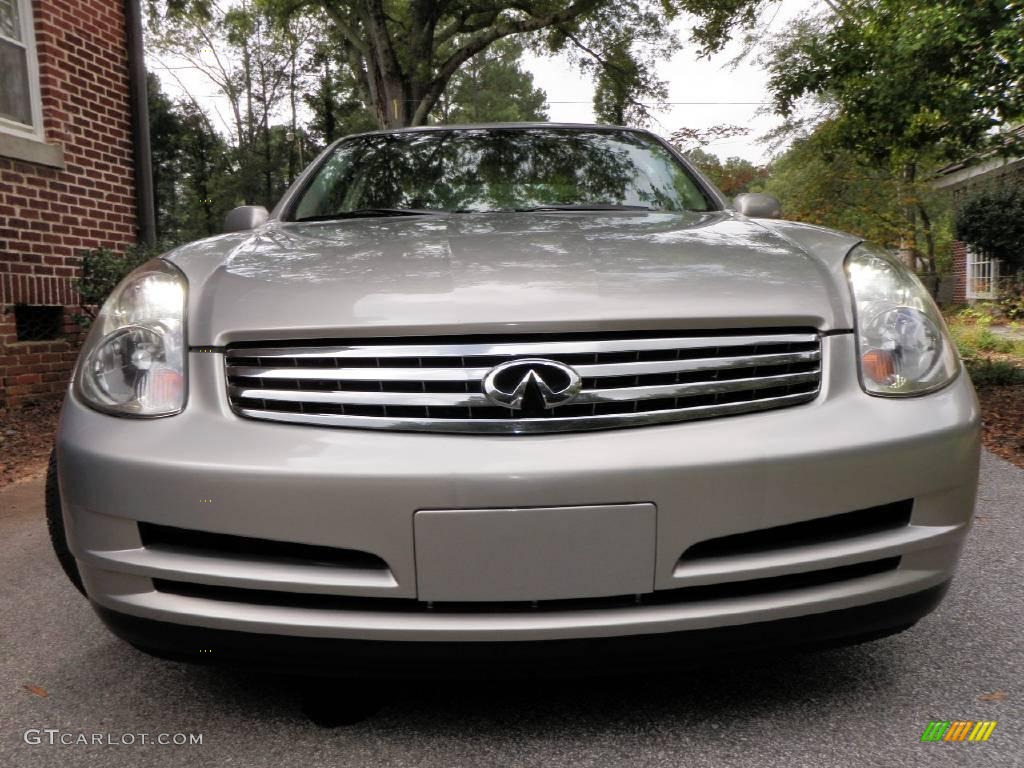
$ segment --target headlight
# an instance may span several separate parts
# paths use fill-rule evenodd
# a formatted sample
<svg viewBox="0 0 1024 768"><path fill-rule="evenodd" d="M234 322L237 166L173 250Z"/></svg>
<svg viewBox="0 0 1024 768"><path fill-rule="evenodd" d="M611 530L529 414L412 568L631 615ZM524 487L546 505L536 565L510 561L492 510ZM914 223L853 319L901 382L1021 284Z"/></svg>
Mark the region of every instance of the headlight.
<svg viewBox="0 0 1024 768"><path fill-rule="evenodd" d="M906 396L922 394L945 386L955 377L959 369L958 358L950 341L943 320L932 298L916 276L896 259L881 249L861 244L851 252L846 261L846 269L853 295L862 387L871 395Z"/></svg>
<svg viewBox="0 0 1024 768"><path fill-rule="evenodd" d="M182 411L186 396L186 359L185 316L187 280L177 268L162 259L153 259L130 273L117 287L104 304L84 345L75 377L76 393L89 405L101 411L125 416L152 417L171 415Z"/></svg>

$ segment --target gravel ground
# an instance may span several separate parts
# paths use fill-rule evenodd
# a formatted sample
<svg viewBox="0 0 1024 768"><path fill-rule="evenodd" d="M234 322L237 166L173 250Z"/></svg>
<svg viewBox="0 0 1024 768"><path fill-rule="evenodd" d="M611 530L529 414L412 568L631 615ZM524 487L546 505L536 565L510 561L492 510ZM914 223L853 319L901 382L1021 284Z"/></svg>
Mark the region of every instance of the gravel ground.
<svg viewBox="0 0 1024 768"><path fill-rule="evenodd" d="M0 766L7 768L58 766L360 766L436 766L446 768L509 766L688 766L788 766L1024 766L1024 571L1024 471L986 454L977 520L951 593L937 611L906 633L867 645L756 664L739 659L733 665L641 679L525 684L394 685L381 712L362 723L335 729L320 729L302 716L296 692L284 681L238 672L152 660L108 635L63 577L48 549L41 510L42 482L31 479L0 491L1 589L0 666L5 684L0 703ZM32 729L58 728L75 734L202 733L199 746L26 746L22 734ZM919 743L924 726L932 719L996 719L999 723L988 743ZM334 684L338 697L346 694L344 685Z"/></svg>

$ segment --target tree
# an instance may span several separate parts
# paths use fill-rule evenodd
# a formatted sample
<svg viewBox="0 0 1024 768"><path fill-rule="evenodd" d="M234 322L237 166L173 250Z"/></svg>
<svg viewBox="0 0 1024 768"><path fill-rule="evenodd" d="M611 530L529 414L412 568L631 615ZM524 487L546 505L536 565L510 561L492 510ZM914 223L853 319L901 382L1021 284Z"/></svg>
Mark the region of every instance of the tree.
<svg viewBox="0 0 1024 768"><path fill-rule="evenodd" d="M868 3L830 0L828 12L801 19L770 44L766 59L776 110L789 119L808 97L826 105L833 145L856 154L866 162L886 171L898 183L903 211L903 246L908 258L918 252L917 232L931 237L930 220L919 198L922 162L957 158L994 145L1002 151L1019 150L1024 140L1006 130L1024 115L1024 48L1019 44L1024 34L1024 5L1018 0L997 3L972 0L878 0Z"/></svg>
<svg viewBox="0 0 1024 768"><path fill-rule="evenodd" d="M237 174L231 171L231 149L221 135L217 133L206 114L192 101L173 101L164 93L160 80L149 72L147 76L157 231L158 241L167 246L219 233L225 212L235 205L239 195Z"/></svg>
<svg viewBox="0 0 1024 768"><path fill-rule="evenodd" d="M183 127L175 104L163 91L159 79L147 71L147 93L150 129L150 137L157 240L162 241L172 237L178 228L175 207L177 196L176 186L177 164L180 156Z"/></svg>
<svg viewBox="0 0 1024 768"><path fill-rule="evenodd" d="M694 149L687 154L688 159L718 187L729 199L739 194L761 189L769 177L768 169L762 166L758 166L745 159L737 157L730 157L723 162L717 156L702 149Z"/></svg>
<svg viewBox="0 0 1024 768"><path fill-rule="evenodd" d="M728 0L726 13L715 0L472 0L408 0L404 3L381 0L260 0L283 20L321 11L329 21L332 37L339 41L336 52L348 64L357 81L361 98L371 109L381 128L425 124L442 98L452 78L475 57L499 41L515 37L547 51L570 50L598 66L610 81L627 84L613 99L637 106L637 95L660 92L652 68L643 64L671 51L676 43L668 24L685 11L710 21L696 28L703 40L726 34L764 0ZM169 0L172 13L209 14L211 0Z"/></svg>
<svg viewBox="0 0 1024 768"><path fill-rule="evenodd" d="M956 229L958 237L969 245L1009 265L1013 270L1024 269L1024 195L1024 183L1019 178L1015 184L1011 181L988 185L970 195L961 203L956 216Z"/></svg>
<svg viewBox="0 0 1024 768"><path fill-rule="evenodd" d="M873 163L860 153L837 144L831 134L830 124L825 123L808 136L796 140L788 150L772 162L762 190L779 198L787 218L846 231L891 248L898 248L906 240L908 223L905 216L906 186L904 179L887 165ZM923 213L917 220L917 237L930 243L920 255L926 272L942 271L939 255L945 253L952 239L950 203L946 197L919 180L912 192ZM928 160L923 167L928 175L935 162Z"/></svg>
<svg viewBox="0 0 1024 768"><path fill-rule="evenodd" d="M441 122L452 123L506 122L521 121L543 121L547 117L545 92L534 87L532 75L521 67L520 60L523 53L523 45L515 40L505 39L477 55L452 77L438 113Z"/></svg>
<svg viewBox="0 0 1024 768"><path fill-rule="evenodd" d="M227 10L215 5L179 9L171 2L155 5L149 17L149 44L157 54L171 56L203 74L227 100L231 113L227 126L234 145L234 169L241 200L248 204L274 205L275 174L288 167L286 151L284 164L273 154L270 133L271 122L289 101L295 119L295 100L287 98L300 86L297 80L296 60L302 52L302 42L313 32L308 19L292 19L285 25L276 24L250 0L241 0ZM202 113L197 101L192 99L194 108Z"/></svg>
<svg viewBox="0 0 1024 768"><path fill-rule="evenodd" d="M186 241L219 233L226 213L235 206L243 194L241 188L242 179L237 172L236 154L221 135L214 128L205 112L187 100L179 105L182 128L181 154L178 165L179 203L181 210L178 240Z"/></svg>
<svg viewBox="0 0 1024 768"><path fill-rule="evenodd" d="M1024 4L1017 0L996 3L971 0L877 0L868 4L833 0L834 12L802 20L776 41L769 55L770 87L779 113L789 115L802 96L822 97L834 105L833 131L837 141L881 161L915 162L922 152L938 151L951 160L996 143L1007 151L1024 144L1024 139L1000 132L1024 116L1024 47Z"/></svg>
<svg viewBox="0 0 1024 768"><path fill-rule="evenodd" d="M313 143L322 147L345 135L377 129L377 121L360 99L356 80L343 58L340 63L335 56L337 47L345 44L325 34L313 42L313 53L305 65L307 78L312 81L312 86L303 93L302 98L312 115L306 128Z"/></svg>

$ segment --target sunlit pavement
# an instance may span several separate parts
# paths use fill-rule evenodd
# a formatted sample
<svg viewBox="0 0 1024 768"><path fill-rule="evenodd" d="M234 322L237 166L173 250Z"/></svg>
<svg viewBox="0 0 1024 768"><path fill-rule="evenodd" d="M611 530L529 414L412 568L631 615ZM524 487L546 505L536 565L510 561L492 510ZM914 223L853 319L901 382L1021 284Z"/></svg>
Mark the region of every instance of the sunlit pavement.
<svg viewBox="0 0 1024 768"><path fill-rule="evenodd" d="M1024 765L1024 471L986 454L976 523L955 583L941 608L906 633L867 645L758 663L743 661L654 678L508 684L388 684L383 709L357 725L331 729L316 727L302 713L297 692L286 682L253 674L165 662L147 657L109 635L61 573L49 549L42 512L42 481L27 481L0 491L0 593L2 597L0 656L4 688L0 711L0 766L158 766L181 765L254 766L444 766L595 766L715 766L829 766ZM987 743L919 742L930 720L998 720ZM139 744L141 733L154 740L161 734L202 734L201 746ZM136 743L111 745L50 744L44 729L60 729L55 741L93 738ZM348 694L343 683L329 689L340 698Z"/></svg>

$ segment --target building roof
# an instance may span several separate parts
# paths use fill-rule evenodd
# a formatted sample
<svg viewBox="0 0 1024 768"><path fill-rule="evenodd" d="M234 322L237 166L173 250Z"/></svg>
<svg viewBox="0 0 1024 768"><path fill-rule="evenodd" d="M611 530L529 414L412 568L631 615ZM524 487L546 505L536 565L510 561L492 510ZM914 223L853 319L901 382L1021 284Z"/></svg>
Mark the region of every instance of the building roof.
<svg viewBox="0 0 1024 768"><path fill-rule="evenodd" d="M1010 173L1024 172L1024 157L1001 154L997 148L984 153L972 156L950 164L938 170L932 184L933 188L953 190L971 185L985 179L990 179ZM1024 139L1024 124L1011 132Z"/></svg>

